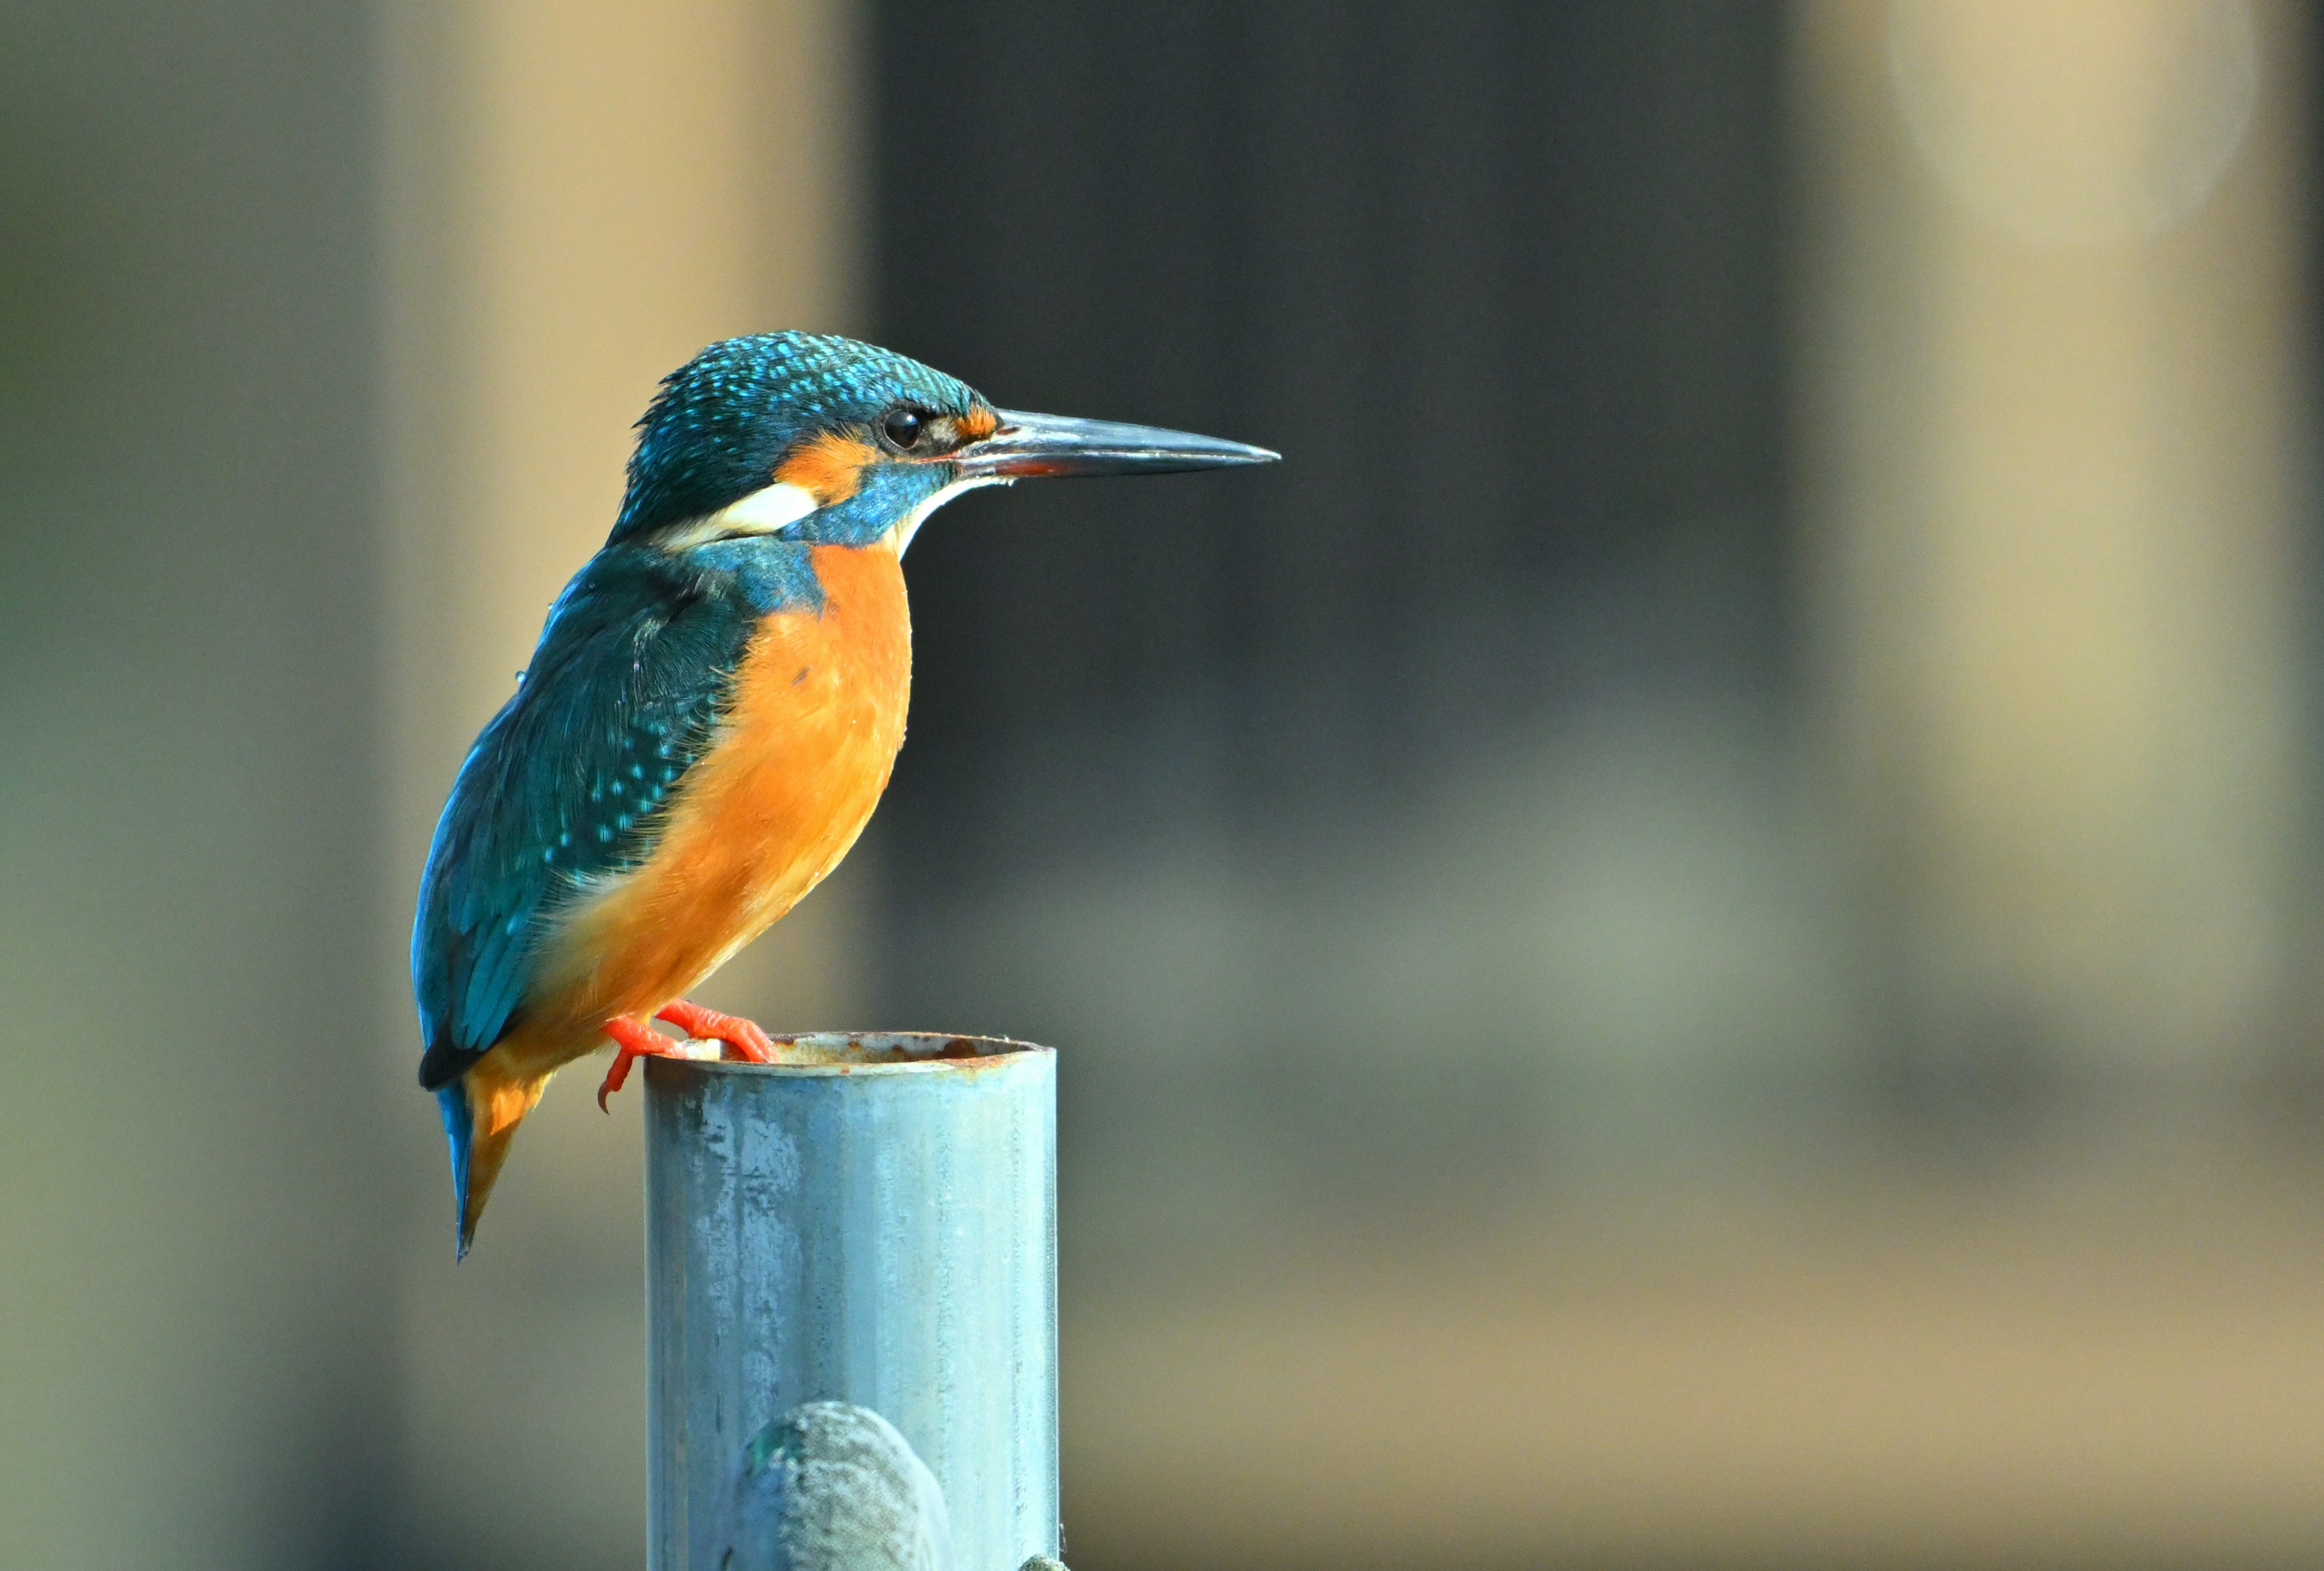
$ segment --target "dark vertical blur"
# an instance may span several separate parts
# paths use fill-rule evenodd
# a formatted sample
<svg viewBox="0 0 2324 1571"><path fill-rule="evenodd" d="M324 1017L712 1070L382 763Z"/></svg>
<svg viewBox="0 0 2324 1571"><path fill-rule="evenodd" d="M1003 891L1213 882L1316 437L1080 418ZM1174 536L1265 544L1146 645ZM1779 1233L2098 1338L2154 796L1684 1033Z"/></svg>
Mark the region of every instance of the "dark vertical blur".
<svg viewBox="0 0 2324 1571"><path fill-rule="evenodd" d="M1783 688L1782 15L1774 7L1356 5L998 8L967 27L927 27L897 5L875 27L881 331L1013 404L1186 424L1278 446L1281 469L1157 485L1042 488L970 501L914 548L916 616L925 653L890 830L910 878L940 879L1071 857L1085 843L1166 829L1197 809L1262 841L1315 812L1393 818L1397 801L1514 725L1533 726L1637 673L1607 670L1600 631L1618 616L1628 653L1775 706Z"/></svg>
<svg viewBox="0 0 2324 1571"><path fill-rule="evenodd" d="M1014 405L1181 425L1280 448L1277 469L1140 484L1029 485L967 499L921 535L911 558L918 650L913 731L880 828L900 898L884 952L891 1014L1090 1042L1067 1082L1069 1155L1219 1138L1255 1142L1299 1185L1360 1182L1381 1157L1529 1166L1555 1056L1519 1042L1429 1068L1329 1076L1357 1031L1392 1058L1401 1008L1485 1033L1526 1023L1541 966L1472 884L1478 863L1537 864L1536 795L1622 796L1635 770L1718 794L1732 773L1771 774L1785 703L1783 16L1772 7L1515 5L1444 9L1388 5L996 9L968 27L927 27L897 6L874 25L881 332ZM1375 1010L1342 973L1411 960L1396 920L1424 925L1421 984ZM1658 707L1677 711L1675 754L1589 742ZM1170 1187L1221 1170L1180 1142L1134 1187ZM1538 779L1544 745L1617 761L1595 778ZM1234 1067L1141 1004L1158 987Z"/></svg>
<svg viewBox="0 0 2324 1571"><path fill-rule="evenodd" d="M386 1068L372 1034L381 1002L373 742L378 701L370 81L364 9L350 4L80 5L33 2L0 9L0 875L8 1077L0 1114L0 1561L14 1566L341 1566L393 1563L381 1539L394 1491L393 1307L376 1230L402 1197L386 1191L375 1132Z"/></svg>

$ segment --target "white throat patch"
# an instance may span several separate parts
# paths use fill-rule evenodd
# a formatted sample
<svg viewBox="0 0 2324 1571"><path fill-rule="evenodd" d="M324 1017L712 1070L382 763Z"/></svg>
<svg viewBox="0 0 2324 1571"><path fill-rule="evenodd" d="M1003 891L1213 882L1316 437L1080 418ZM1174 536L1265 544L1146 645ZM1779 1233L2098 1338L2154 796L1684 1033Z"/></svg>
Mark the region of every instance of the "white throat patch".
<svg viewBox="0 0 2324 1571"><path fill-rule="evenodd" d="M996 476L983 476L957 480L935 493L919 504L895 526L896 549L899 558L904 554L921 525L933 512L964 491L988 485L1011 484L1011 477Z"/></svg>

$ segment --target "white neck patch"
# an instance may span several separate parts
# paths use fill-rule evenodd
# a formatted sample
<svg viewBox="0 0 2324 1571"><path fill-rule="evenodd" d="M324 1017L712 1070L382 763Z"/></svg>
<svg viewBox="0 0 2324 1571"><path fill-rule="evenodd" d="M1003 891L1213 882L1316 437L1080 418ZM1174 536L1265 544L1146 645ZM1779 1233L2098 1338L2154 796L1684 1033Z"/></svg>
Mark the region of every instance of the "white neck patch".
<svg viewBox="0 0 2324 1571"><path fill-rule="evenodd" d="M792 484L779 481L759 489L720 510L696 520L662 537L663 550L681 551L723 538L754 535L770 535L817 511L821 504L811 491Z"/></svg>
<svg viewBox="0 0 2324 1571"><path fill-rule="evenodd" d="M811 491L790 483L778 482L761 488L716 512L707 514L660 537L663 550L678 553L723 538L772 535L817 512L822 504ZM900 558L927 518L939 507L964 491L986 485L1011 484L1010 477L988 476L956 480L920 502L890 531Z"/></svg>
<svg viewBox="0 0 2324 1571"><path fill-rule="evenodd" d="M916 506L893 530L899 558L903 555L921 525L933 512L964 491L987 485L1012 484L1011 476L982 476L957 480L933 494Z"/></svg>

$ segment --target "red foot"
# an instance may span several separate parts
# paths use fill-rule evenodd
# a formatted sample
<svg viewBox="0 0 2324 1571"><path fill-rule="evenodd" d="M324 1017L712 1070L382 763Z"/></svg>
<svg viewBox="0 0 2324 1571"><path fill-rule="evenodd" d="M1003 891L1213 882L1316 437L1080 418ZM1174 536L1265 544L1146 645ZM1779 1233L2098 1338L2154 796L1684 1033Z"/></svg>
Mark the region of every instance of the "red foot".
<svg viewBox="0 0 2324 1571"><path fill-rule="evenodd" d="M677 1025L696 1040L719 1040L734 1049L744 1060L767 1064L776 1058L775 1044L767 1032L752 1021L680 1000L659 1010L657 1019Z"/></svg>
<svg viewBox="0 0 2324 1571"><path fill-rule="evenodd" d="M659 1010L656 1018L678 1025L695 1040L724 1041L747 1061L764 1063L775 1060L775 1045L768 1034L753 1021L680 1000ZM622 1087L637 1057L677 1057L682 1044L629 1017L619 1017L607 1021L600 1030L617 1044L617 1055L600 1086L598 1099L601 1110L608 1111L607 1099Z"/></svg>
<svg viewBox="0 0 2324 1571"><path fill-rule="evenodd" d="M602 1111L609 1112L607 1098L624 1086L634 1058L645 1056L672 1056L682 1044L627 1016L607 1020L601 1030L617 1044L617 1055L600 1086L597 1098Z"/></svg>

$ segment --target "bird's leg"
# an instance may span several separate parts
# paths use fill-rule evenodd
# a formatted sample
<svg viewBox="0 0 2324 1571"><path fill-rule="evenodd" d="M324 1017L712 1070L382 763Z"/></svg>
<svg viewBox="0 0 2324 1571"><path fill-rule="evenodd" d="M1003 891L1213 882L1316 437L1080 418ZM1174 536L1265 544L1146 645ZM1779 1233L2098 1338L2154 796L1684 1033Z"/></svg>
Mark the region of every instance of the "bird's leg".
<svg viewBox="0 0 2324 1571"><path fill-rule="evenodd" d="M696 1040L716 1040L732 1047L742 1058L752 1062L772 1062L777 1055L772 1039L753 1021L680 1000L662 1008L655 1017L678 1026ZM647 1056L682 1057L683 1045L652 1030L649 1024L628 1017L616 1017L606 1021L600 1030L616 1043L617 1054L597 1094L601 1108L607 1110L607 1099L624 1086L634 1058Z"/></svg>
<svg viewBox="0 0 2324 1571"><path fill-rule="evenodd" d="M732 1047L747 1062L768 1063L775 1061L776 1049L772 1039L758 1025L748 1019L719 1012L679 999L660 1010L656 1018L678 1026L696 1040L716 1040Z"/></svg>
<svg viewBox="0 0 2324 1571"><path fill-rule="evenodd" d="M623 1086L634 1058L646 1056L671 1057L679 1055L683 1044L653 1030L650 1025L634 1019L618 1016L605 1021L600 1030L617 1045L617 1054L597 1092L601 1111L609 1111L606 1099Z"/></svg>

